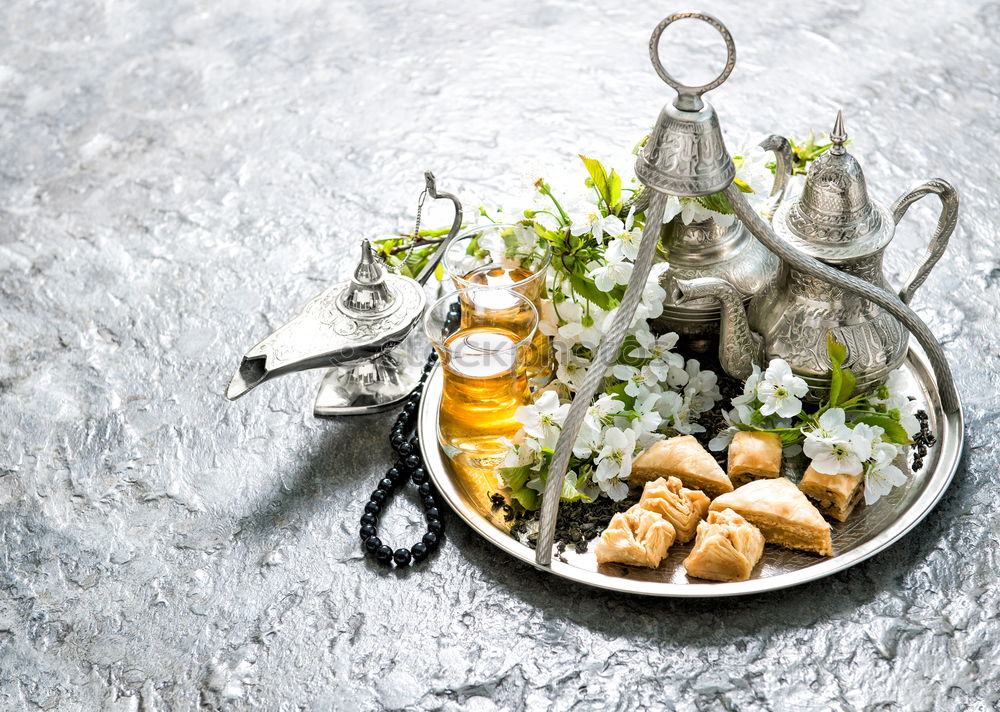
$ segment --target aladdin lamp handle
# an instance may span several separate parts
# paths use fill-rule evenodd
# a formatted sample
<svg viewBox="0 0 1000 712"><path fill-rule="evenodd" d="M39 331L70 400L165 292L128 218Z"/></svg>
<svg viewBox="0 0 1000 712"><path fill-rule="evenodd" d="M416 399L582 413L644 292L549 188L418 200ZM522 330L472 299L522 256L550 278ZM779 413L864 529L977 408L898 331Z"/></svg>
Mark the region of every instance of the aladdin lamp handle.
<svg viewBox="0 0 1000 712"><path fill-rule="evenodd" d="M959 198L957 190L944 179L933 179L916 187L896 200L892 207L893 223L898 224L910 206L927 195L934 194L940 198L942 206L937 225L929 243L925 258L910 274L899 294L900 301L908 305L914 293L923 283L944 252L957 223L959 207Z"/></svg>
<svg viewBox="0 0 1000 712"><path fill-rule="evenodd" d="M434 272L451 242L462 226L463 216L463 208L459 199L451 193L437 191L436 182L433 172L425 171L425 193L433 199L448 199L454 204L455 214L452 226L448 234L417 276L416 280L421 284L426 284L427 280Z"/></svg>

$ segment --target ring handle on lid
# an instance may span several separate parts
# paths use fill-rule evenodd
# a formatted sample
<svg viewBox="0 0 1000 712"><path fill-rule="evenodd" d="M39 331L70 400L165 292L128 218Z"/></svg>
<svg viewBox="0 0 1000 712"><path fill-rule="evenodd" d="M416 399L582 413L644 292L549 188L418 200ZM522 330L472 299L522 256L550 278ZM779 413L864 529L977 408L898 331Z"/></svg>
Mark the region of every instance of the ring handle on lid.
<svg viewBox="0 0 1000 712"><path fill-rule="evenodd" d="M702 94L719 86L726 81L735 66L736 56L735 44L729 30L716 18L704 12L679 12L668 16L656 26L650 38L649 51L653 66L659 77L678 92L678 96L674 103L678 109L690 111L700 110L704 105L701 99ZM680 82L667 72L663 66L659 56L659 41L664 30L673 23L683 19L695 19L703 21L715 28L721 35L726 45L727 53L727 62L722 72L711 82L698 86L689 86Z"/></svg>

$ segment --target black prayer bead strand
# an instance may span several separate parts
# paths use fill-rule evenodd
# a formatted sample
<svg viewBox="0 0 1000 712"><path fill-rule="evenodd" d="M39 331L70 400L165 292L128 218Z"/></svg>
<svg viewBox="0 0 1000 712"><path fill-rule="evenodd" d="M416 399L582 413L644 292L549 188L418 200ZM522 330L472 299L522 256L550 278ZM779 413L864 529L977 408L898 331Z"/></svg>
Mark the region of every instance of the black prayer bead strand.
<svg viewBox="0 0 1000 712"><path fill-rule="evenodd" d="M418 410L424 387L437 359L437 353L432 353L425 364L418 385L410 395L398 416L390 433L390 444L398 459L381 480L365 505L361 520L360 534L365 551L382 564L394 563L396 567L404 567L427 558L440 543L443 537L444 527L437 501L420 455L419 440L417 434L407 437L415 428ZM378 518L397 489L405 485L408 478L417 486L427 522L427 531L420 540L409 548L393 549L379 539L377 530Z"/></svg>

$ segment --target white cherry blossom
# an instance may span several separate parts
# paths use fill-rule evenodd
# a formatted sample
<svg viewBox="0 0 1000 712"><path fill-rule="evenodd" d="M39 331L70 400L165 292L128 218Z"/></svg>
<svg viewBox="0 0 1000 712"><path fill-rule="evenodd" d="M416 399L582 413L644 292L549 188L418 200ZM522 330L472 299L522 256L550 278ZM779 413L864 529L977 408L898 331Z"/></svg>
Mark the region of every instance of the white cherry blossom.
<svg viewBox="0 0 1000 712"><path fill-rule="evenodd" d="M881 443L875 447L874 460L866 469L864 495L866 505L872 505L879 499L889 493L892 488L904 485L908 477L893 463L900 452L898 447L890 443Z"/></svg>
<svg viewBox="0 0 1000 712"><path fill-rule="evenodd" d="M634 431L612 427L605 431L604 444L595 459L597 466L594 476L594 480L600 488L616 501L623 499L628 493L628 486L625 481L631 473L632 461L636 444L636 436Z"/></svg>
<svg viewBox="0 0 1000 712"><path fill-rule="evenodd" d="M776 413L782 417L793 417L802 411L802 403L800 398L806 395L808 388L804 380L793 375L789 364L781 359L773 359L764 373L761 381L757 386L757 394L762 403L760 413L764 415L771 415Z"/></svg>
<svg viewBox="0 0 1000 712"><path fill-rule="evenodd" d="M615 286L627 284L633 271L633 264L625 259L620 241L612 241L608 246L604 254L604 264L593 262L589 265L588 277L593 279L598 289L604 292L610 292Z"/></svg>
<svg viewBox="0 0 1000 712"><path fill-rule="evenodd" d="M554 448L567 413L571 404L560 404L558 396L553 390L543 391L539 398L531 405L519 406L515 411L514 416L517 421L521 423L526 434L536 439L543 448Z"/></svg>

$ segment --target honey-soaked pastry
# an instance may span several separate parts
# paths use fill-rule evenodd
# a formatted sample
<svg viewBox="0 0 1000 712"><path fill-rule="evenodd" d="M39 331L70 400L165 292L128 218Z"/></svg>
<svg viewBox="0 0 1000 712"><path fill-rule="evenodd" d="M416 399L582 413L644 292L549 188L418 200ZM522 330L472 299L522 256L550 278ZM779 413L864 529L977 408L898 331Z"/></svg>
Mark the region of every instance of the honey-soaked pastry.
<svg viewBox="0 0 1000 712"><path fill-rule="evenodd" d="M672 476L680 479L685 487L702 490L711 497L733 491L733 486L729 478L709 452L691 434L658 441L638 456L633 462L629 480L632 485L639 486L648 481Z"/></svg>
<svg viewBox="0 0 1000 712"><path fill-rule="evenodd" d="M776 433L745 431L737 431L728 449L728 475L734 486L739 486L753 479L774 478L778 477L781 471L782 447L780 436Z"/></svg>
<svg viewBox="0 0 1000 712"><path fill-rule="evenodd" d="M654 568L658 566L675 539L675 532L673 526L658 514L635 505L624 512L614 515L606 530L601 535L594 550L599 564L613 562L630 565Z"/></svg>
<svg viewBox="0 0 1000 712"><path fill-rule="evenodd" d="M710 511L720 511L731 508L760 530L767 542L788 548L812 552L823 555L832 555L831 527L816 508L800 490L789 479L780 478L755 480L715 499L710 506Z"/></svg>
<svg viewBox="0 0 1000 712"><path fill-rule="evenodd" d="M846 520L862 497L864 492L863 481L863 473L852 475L843 473L832 475L818 473L810 464L799 484L799 489L814 502L818 510L825 515L841 522Z"/></svg>
<svg viewBox="0 0 1000 712"><path fill-rule="evenodd" d="M743 581L748 579L754 567L761 557L765 541L763 536L757 528L731 509L709 512L707 521L698 523L696 540L691 552L683 562L689 576L718 581Z"/></svg>
<svg viewBox="0 0 1000 712"><path fill-rule="evenodd" d="M680 480L674 476L667 479L660 478L646 483L638 506L659 514L674 526L677 542L683 544L689 542L694 536L699 523L707 514L710 501L702 491L683 488Z"/></svg>

